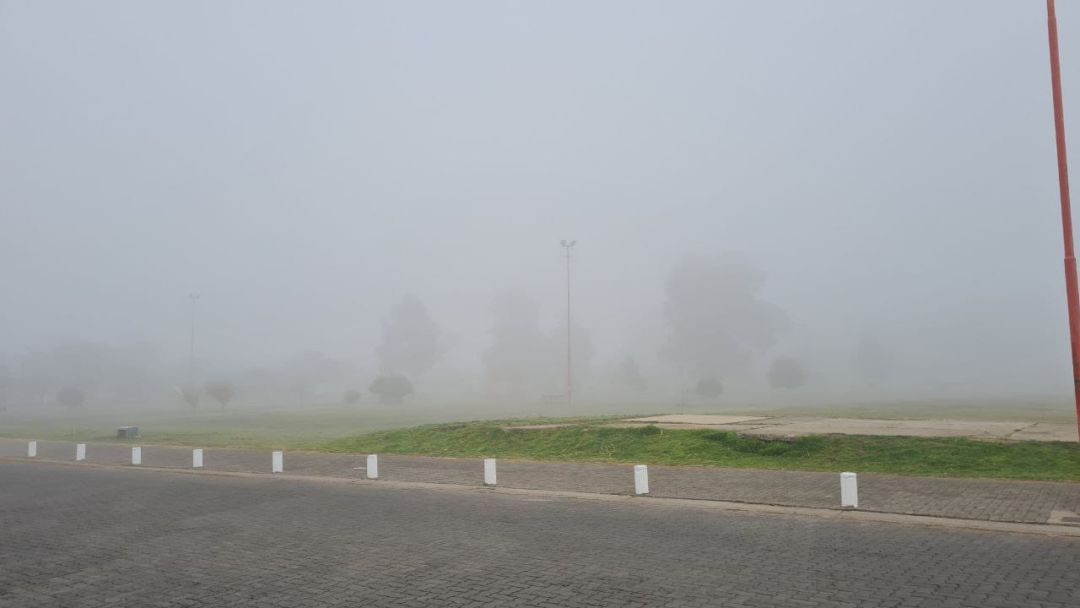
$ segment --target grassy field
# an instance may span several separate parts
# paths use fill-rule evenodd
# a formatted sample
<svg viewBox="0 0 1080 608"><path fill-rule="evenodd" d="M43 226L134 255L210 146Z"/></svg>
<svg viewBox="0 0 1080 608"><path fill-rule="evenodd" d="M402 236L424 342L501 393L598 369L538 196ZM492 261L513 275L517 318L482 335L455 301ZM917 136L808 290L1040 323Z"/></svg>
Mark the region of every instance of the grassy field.
<svg viewBox="0 0 1080 608"><path fill-rule="evenodd" d="M792 441L771 441L715 431L600 427L597 422L635 415L619 404L574 407L527 404L452 405L416 404L395 407L366 404L358 407L257 407L241 405L225 411L206 409L194 412L179 408L119 408L37 412L23 409L0 412L0 437L114 442L116 426L135 425L142 429L141 443L206 447L282 448L291 450L377 452L428 455L623 462L834 471L844 469L918 475L1067 480L1080 481L1080 444L1035 442L999 443L961 439L851 436L808 437ZM861 406L711 409L717 413L786 414L901 419L1017 420L1071 422L1071 412L1060 404L1026 403L901 403ZM504 431L503 425L522 423L572 422L573 426L551 429ZM659 411L704 411L696 408L657 408L637 412L640 416ZM594 416L567 418L580 411ZM494 418L499 422L466 422Z"/></svg>
<svg viewBox="0 0 1080 608"><path fill-rule="evenodd" d="M116 426L139 425L145 440L150 443L226 447L274 447L314 449L326 441L374 431L437 423L494 419L529 418L541 422L547 419L580 416L629 417L662 413L707 413L776 416L784 415L830 417L922 420L946 419L980 421L1015 421L1072 423L1075 414L1071 402L1035 399L871 402L857 400L824 402L817 405L778 405L777 398L760 404L749 398L726 406L715 404L670 404L584 403L576 405L523 403L411 403L400 406L383 406L367 403L349 407L338 404L270 407L259 404L238 403L224 411L207 407L194 412L179 406L88 407L76 410L57 408L12 408L0 412L0 437L104 441L114 438Z"/></svg>
<svg viewBox="0 0 1080 608"><path fill-rule="evenodd" d="M146 444L197 446L205 447L276 448L318 450L326 441L373 431L414 426L422 424L507 417L507 408L493 407L429 406L389 407L366 405L350 408L336 406L297 408L237 408L225 410L207 409L192 412L184 409L128 409L53 411L41 416L31 412L9 411L0 415L0 437L27 438L50 440L107 442L116 440L116 427L130 425L140 427L141 440ZM558 418L537 416L525 408L515 408L509 414L538 424L558 420L599 420L605 416Z"/></svg>
<svg viewBox="0 0 1080 608"><path fill-rule="evenodd" d="M827 471L849 470L914 475L1080 481L1080 444L1056 442L1026 442L1004 443L963 439L829 435L780 440L740 436L732 432L705 430L665 430L652 426L636 428L617 428L586 424L547 429L505 430L502 422L477 422L425 426L377 432L329 441L319 449L338 452L370 452L459 457L499 457L540 460L722 466L727 467Z"/></svg>

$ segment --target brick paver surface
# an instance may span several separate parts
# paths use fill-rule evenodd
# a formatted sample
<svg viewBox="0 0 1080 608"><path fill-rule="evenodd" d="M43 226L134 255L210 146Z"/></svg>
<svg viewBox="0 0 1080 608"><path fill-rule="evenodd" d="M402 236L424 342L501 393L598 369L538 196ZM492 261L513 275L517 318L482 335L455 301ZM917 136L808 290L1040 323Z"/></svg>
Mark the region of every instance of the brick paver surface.
<svg viewBox="0 0 1080 608"><path fill-rule="evenodd" d="M783 607L1063 607L1080 605L1080 543L1077 539L939 529L673 507L646 500L620 503L527 497L476 492L449 492L252 477L234 478L7 461L0 464L0 608L132 606L322 607L327 606L430 607L456 606Z"/></svg>
<svg viewBox="0 0 1080 608"><path fill-rule="evenodd" d="M876 511L999 521L1046 523L1052 511L1080 512L1080 483L931 478L869 474L859 474L860 509ZM656 496L833 508L839 505L839 472L829 473L693 467L650 466L650 490ZM594 464L500 460L498 464L498 485L517 488L625 494L633 492L632 466L623 464ZM380 479L475 485L483 484L482 459L440 458L380 455ZM366 455L285 452L285 470L288 474L363 478ZM270 450L204 449L204 465L207 470L270 473L271 458ZM143 446L143 466L191 468L190 448ZM130 462L130 445L102 443L87 445L87 462L125 465ZM75 443L39 441L38 459L74 461ZM0 439L0 458L25 458L26 442Z"/></svg>

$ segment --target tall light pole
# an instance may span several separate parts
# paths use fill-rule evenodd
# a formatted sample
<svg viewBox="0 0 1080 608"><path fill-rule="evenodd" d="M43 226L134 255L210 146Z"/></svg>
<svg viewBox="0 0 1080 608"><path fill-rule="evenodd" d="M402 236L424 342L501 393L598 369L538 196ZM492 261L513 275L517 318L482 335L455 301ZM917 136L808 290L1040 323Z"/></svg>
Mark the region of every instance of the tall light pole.
<svg viewBox="0 0 1080 608"><path fill-rule="evenodd" d="M1076 260L1074 250L1065 135L1056 13L1054 0L1047 0L1048 30L1052 91L1060 201L1063 226L1065 275L1074 387L1074 400L1076 409L1078 438L1080 438L1080 297L1078 293Z"/></svg>
<svg viewBox="0 0 1080 608"><path fill-rule="evenodd" d="M566 396L568 405L572 405L573 401L572 378L572 328L571 305L571 288L570 273L571 251L576 244L576 240L561 240L561 246L565 249L566 271L566 308L567 324L566 347Z"/></svg>
<svg viewBox="0 0 1080 608"><path fill-rule="evenodd" d="M195 334L196 304L200 297L199 294L189 294L190 304L190 337L187 388L193 391L194 382Z"/></svg>

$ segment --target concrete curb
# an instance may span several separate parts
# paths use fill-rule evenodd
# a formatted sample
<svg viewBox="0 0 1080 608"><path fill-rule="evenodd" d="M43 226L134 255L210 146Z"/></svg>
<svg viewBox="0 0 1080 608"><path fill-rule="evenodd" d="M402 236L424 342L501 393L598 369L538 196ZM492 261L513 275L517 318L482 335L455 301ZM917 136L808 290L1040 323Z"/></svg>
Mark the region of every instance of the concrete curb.
<svg viewBox="0 0 1080 608"><path fill-rule="evenodd" d="M558 498L634 505L650 508L682 508L828 519L858 523L879 523L962 530L1074 538L1080 538L1080 526L1050 524L1003 522L870 511L799 507L714 500L637 496L517 488L473 486L443 483L372 480L357 478L262 473L180 469L175 468L0 457L0 463L13 463L191 475L203 477L234 478L354 485L392 490L419 490L464 493L485 493L511 497Z"/></svg>

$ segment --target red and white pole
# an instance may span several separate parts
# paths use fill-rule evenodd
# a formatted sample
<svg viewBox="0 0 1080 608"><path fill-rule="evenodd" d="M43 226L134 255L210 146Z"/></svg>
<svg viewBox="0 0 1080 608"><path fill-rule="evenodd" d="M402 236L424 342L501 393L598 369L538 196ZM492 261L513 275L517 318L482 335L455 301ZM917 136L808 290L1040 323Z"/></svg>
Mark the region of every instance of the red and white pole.
<svg viewBox="0 0 1080 608"><path fill-rule="evenodd" d="M1065 266L1065 273L1074 387L1074 396L1077 418L1078 439L1080 436L1080 297L1078 293L1076 260L1074 250L1065 135L1056 11L1054 0L1047 0L1048 28L1053 106L1055 127L1059 188L1064 240Z"/></svg>

